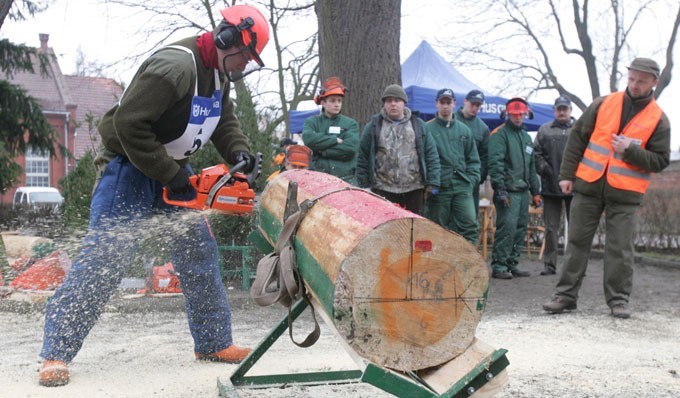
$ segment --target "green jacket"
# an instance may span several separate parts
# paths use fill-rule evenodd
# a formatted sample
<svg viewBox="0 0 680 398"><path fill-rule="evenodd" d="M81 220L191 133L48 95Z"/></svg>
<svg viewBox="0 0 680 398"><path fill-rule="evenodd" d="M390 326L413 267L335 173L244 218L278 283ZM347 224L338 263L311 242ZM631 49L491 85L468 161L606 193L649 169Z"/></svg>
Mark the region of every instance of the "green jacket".
<svg viewBox="0 0 680 398"><path fill-rule="evenodd" d="M123 95L119 103L106 113L98 126L103 145L108 152L126 156L138 169L148 177L166 184L188 160L176 161L168 155L163 145L174 140L182 135L188 123L196 78L198 73L198 95L209 97L215 92L214 70L203 65L194 36L172 43L190 49L194 54L196 67L190 55L180 50L172 49L163 49L153 54L142 63ZM225 161L231 162L231 154L235 151L250 151L248 140L241 130L239 122L234 114L234 106L229 97L229 83L223 85L222 108L222 115L211 140Z"/></svg>
<svg viewBox="0 0 680 398"><path fill-rule="evenodd" d="M480 184L486 181L488 173L488 144L490 132L489 128L483 120L476 116L469 119L464 116L462 107L459 107L455 114L457 120L466 125L471 131L475 139L476 145L480 160Z"/></svg>
<svg viewBox="0 0 680 398"><path fill-rule="evenodd" d="M454 117L451 121L446 121L438 116L434 119L430 120L427 124L427 128L436 143L441 167L441 187L448 187L453 185L455 180L463 180L475 187L478 185L480 176L480 161L474 138L471 131Z"/></svg>
<svg viewBox="0 0 680 398"><path fill-rule="evenodd" d="M599 108L605 97L598 97L587 108L573 126L567 142L560 170L560 180L574 180L573 191L589 196L597 197L620 203L637 204L641 203L643 197L641 193L613 188L606 181L606 172L603 177L593 183L589 183L575 176L578 165L588 144L594 128ZM634 145L630 145L623 154L623 161L629 163L649 172L660 172L670 164L670 123L667 115L663 112L661 119L644 148ZM653 97L651 95L647 97L633 100L626 91L619 130L623 128L634 116L647 106Z"/></svg>
<svg viewBox="0 0 680 398"><path fill-rule="evenodd" d="M340 114L330 119L323 111L321 115L310 117L305 120L302 136L305 145L314 151L311 169L333 175L351 183L355 183L356 155L359 138L359 124L353 119ZM343 139L342 143L338 145L337 138Z"/></svg>
<svg viewBox="0 0 680 398"><path fill-rule="evenodd" d="M488 157L489 161L489 176L494 190L504 189L510 192L519 192L530 190L532 195L538 194L540 189L538 178L536 174L532 139L523 127L517 127L508 120L492 132L489 139Z"/></svg>
<svg viewBox="0 0 680 398"><path fill-rule="evenodd" d="M356 173L358 186L364 188L371 188L375 180L375 154L378 138L376 134L380 130L384 116L380 113L373 116L370 121L365 127L360 138L359 149L357 155L357 164ZM418 117L411 114L409 109L409 118L416 132L416 147L422 173L422 179L423 185L440 186L440 169L439 156L436 148L436 144L430 133L428 132L424 121Z"/></svg>

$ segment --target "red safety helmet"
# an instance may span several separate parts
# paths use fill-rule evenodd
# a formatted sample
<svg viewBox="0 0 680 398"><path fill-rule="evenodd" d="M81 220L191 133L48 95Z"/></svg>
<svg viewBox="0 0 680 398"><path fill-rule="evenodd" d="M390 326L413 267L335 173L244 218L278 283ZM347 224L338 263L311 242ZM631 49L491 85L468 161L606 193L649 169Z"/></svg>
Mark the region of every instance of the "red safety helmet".
<svg viewBox="0 0 680 398"><path fill-rule="evenodd" d="M309 147L302 145L289 145L286 150L286 159L290 164L295 166L307 168L310 166L312 158L312 151Z"/></svg>
<svg viewBox="0 0 680 398"><path fill-rule="evenodd" d="M337 95L344 96L347 89L341 82L340 78L336 77L329 77L324 83L322 88L320 90L319 95L314 98L315 104L320 105L321 100L326 97L333 95Z"/></svg>
<svg viewBox="0 0 680 398"><path fill-rule="evenodd" d="M529 114L529 107L527 102L524 98L520 97L514 97L507 101L505 110L507 114Z"/></svg>
<svg viewBox="0 0 680 398"><path fill-rule="evenodd" d="M268 21L257 8L247 5L235 5L220 11L220 12L226 22L236 27L241 36L242 43L250 49L255 61L262 65L263 63L259 56L268 42L270 34Z"/></svg>

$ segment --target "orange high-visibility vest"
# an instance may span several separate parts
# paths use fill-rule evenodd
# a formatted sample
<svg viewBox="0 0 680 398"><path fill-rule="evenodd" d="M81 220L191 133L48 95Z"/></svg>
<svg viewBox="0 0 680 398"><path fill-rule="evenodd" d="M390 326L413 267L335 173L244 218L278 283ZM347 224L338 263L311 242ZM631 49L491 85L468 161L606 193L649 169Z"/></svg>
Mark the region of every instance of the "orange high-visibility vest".
<svg viewBox="0 0 680 398"><path fill-rule="evenodd" d="M624 92L617 92L606 97L599 108L596 123L589 142L577 169L576 176L588 182L593 182L600 179L606 171L607 181L614 188L642 193L644 194L649 184L651 173L623 161L622 155L615 153L612 147L612 135L619 132ZM646 107L631 119L621 132L623 136L634 139L635 145L645 148L647 142L656 128L662 116L662 111L653 98Z"/></svg>

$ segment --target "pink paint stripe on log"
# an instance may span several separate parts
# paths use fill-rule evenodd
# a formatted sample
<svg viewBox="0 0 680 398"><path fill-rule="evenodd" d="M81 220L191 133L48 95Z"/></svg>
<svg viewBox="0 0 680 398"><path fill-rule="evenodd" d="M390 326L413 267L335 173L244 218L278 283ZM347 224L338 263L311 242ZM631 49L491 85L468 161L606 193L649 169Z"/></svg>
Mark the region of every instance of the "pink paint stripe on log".
<svg viewBox="0 0 680 398"><path fill-rule="evenodd" d="M332 194L322 199L323 203L336 209L351 218L364 224L371 229L386 222L397 219L410 218L423 218L388 201L374 196L369 193L355 190L349 190ZM297 183L299 191L304 191L315 197L330 191L336 190L351 185L338 178L327 174L306 170L285 171L282 175L289 180Z"/></svg>

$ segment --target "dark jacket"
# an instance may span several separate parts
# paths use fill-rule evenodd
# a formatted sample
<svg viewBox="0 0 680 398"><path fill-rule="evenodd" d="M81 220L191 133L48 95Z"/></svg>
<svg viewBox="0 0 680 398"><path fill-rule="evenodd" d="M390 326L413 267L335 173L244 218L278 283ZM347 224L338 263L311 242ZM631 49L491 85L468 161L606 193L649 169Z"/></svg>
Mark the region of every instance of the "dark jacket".
<svg viewBox="0 0 680 398"><path fill-rule="evenodd" d="M637 192L613 188L606 182L606 173L597 181L589 183L575 176L577 168L593 132L599 108L605 97L597 97L573 126L567 142L560 171L560 180L574 180L573 191L614 202L630 204L640 204L644 195ZM660 172L670 164L670 123L667 115L663 113L660 121L644 148L634 145L630 145L623 154L623 161L649 172ZM624 128L627 123L651 102L652 96L632 100L627 91L624 99L619 132Z"/></svg>
<svg viewBox="0 0 680 398"><path fill-rule="evenodd" d="M571 116L567 123L561 123L556 120L543 124L539 129L534 141L536 170L541 179L541 194L545 196L564 196L559 185L559 172L562 161L563 154L570 131L575 119Z"/></svg>
<svg viewBox="0 0 680 398"><path fill-rule="evenodd" d="M494 190L506 190L510 192L524 192L529 190L533 196L539 193L539 182L535 170L535 163L531 138L523 127L518 127L508 121L492 132L490 136L488 153L489 161L489 176Z"/></svg>
<svg viewBox="0 0 680 398"><path fill-rule="evenodd" d="M364 188L368 188L372 187L375 180L375 152L377 147L378 137L381 127L383 119L382 114L375 114L365 127L360 138L359 149L357 156L357 164L356 173L358 186ZM416 133L416 148L420 164L423 185L440 187L440 168L439 157L435 143L431 135L427 130L424 121L411 113L410 120Z"/></svg>
<svg viewBox="0 0 680 398"><path fill-rule="evenodd" d="M465 125L454 118L449 122L437 116L436 118L431 120L427 123L427 127L436 143L440 161L441 171L441 187L448 187L454 185L456 180L461 180L471 184L476 189L479 182L479 175L480 163L475 142L472 133Z"/></svg>
<svg viewBox="0 0 680 398"><path fill-rule="evenodd" d="M187 159L177 161L168 155L163 145L180 137L186 129L189 118L196 80L198 95L210 97L215 90L214 70L202 64L195 36L172 43L190 49L194 55L196 65L189 54L175 49L162 49L150 56L140 67L127 88L119 103L104 115L98 127L103 145L109 153L126 156L145 176L165 184L178 172L180 165L187 164ZM222 86L222 115L216 128L210 139L225 161L231 161L231 154L236 151L249 151L249 144L234 113L234 105L229 96L229 82Z"/></svg>

